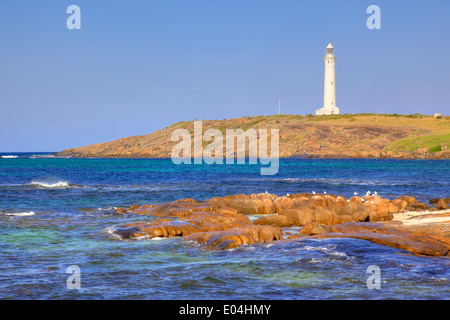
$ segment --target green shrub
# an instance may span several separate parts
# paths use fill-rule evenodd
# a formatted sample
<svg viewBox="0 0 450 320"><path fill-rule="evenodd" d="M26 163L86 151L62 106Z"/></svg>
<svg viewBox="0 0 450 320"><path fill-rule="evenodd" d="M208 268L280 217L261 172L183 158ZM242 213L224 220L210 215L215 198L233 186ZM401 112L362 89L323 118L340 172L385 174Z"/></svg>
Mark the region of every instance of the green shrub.
<svg viewBox="0 0 450 320"><path fill-rule="evenodd" d="M432 153L442 151L442 147L441 145L437 145L429 149L429 152Z"/></svg>

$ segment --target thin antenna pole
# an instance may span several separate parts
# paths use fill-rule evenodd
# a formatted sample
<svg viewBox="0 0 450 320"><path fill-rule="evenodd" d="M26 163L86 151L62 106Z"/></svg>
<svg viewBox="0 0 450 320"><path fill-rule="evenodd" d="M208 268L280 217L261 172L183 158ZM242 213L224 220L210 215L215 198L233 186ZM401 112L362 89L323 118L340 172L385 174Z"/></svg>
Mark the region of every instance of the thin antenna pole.
<svg viewBox="0 0 450 320"><path fill-rule="evenodd" d="M279 113L277 114L281 115L281 101L279 98Z"/></svg>

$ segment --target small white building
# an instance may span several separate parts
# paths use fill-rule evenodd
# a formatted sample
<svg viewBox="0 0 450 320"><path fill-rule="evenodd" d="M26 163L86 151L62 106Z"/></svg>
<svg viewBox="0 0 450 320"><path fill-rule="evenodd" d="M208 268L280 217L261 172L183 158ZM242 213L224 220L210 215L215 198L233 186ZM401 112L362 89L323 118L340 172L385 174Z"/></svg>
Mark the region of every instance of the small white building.
<svg viewBox="0 0 450 320"><path fill-rule="evenodd" d="M324 104L322 108L316 110L316 115L326 115L339 114L339 109L336 105L336 99L335 76L335 62L336 58L334 54L334 48L330 42L326 49L326 54L324 58L325 63L324 86Z"/></svg>

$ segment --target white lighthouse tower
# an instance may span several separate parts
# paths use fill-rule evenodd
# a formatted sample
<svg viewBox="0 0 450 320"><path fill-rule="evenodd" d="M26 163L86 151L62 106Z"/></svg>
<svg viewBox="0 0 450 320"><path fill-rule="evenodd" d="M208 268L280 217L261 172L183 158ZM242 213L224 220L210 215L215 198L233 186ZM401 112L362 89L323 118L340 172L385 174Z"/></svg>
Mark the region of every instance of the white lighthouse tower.
<svg viewBox="0 0 450 320"><path fill-rule="evenodd" d="M339 114L339 109L336 105L336 99L335 76L335 62L336 58L334 54L334 48L330 42L326 49L326 54L324 59L325 63L324 86L324 104L322 108L316 110L316 115L324 115Z"/></svg>

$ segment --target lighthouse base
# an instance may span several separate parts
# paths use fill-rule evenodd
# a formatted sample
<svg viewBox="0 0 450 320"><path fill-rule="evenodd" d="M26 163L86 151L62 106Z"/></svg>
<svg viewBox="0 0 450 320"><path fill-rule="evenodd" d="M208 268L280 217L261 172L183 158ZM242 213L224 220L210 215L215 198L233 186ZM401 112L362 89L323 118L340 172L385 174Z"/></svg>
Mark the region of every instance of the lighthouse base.
<svg viewBox="0 0 450 320"><path fill-rule="evenodd" d="M335 115L340 113L339 110L339 108L335 107L324 107L316 110L316 115Z"/></svg>

